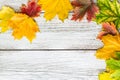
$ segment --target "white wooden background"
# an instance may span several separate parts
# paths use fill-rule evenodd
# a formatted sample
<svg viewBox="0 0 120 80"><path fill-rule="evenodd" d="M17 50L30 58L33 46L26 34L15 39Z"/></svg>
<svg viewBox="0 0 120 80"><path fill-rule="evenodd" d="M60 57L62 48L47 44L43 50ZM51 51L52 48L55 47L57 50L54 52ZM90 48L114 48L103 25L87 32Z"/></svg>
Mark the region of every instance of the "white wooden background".
<svg viewBox="0 0 120 80"><path fill-rule="evenodd" d="M44 18L43 19L43 14L41 14L41 17L36 18L36 20L40 27L41 31L42 32L37 34L37 38L34 40L32 44L28 43L30 42L24 38L23 39L19 41L14 39L11 35L10 31L7 32L3 34L0 34L0 80L98 80L98 73L99 73L105 69L105 65L104 61L96 59L94 55L97 48L101 47L103 45L101 41L97 40L96 37L101 28L101 27L94 22L92 22L88 23L85 19L83 21L79 22L71 21L70 19L72 14L69 15L69 19L66 19L64 23L63 23L56 18L49 22L46 22ZM26 0L0 0L0 7L3 5L9 5L18 10L21 3L25 3L28 1Z"/></svg>

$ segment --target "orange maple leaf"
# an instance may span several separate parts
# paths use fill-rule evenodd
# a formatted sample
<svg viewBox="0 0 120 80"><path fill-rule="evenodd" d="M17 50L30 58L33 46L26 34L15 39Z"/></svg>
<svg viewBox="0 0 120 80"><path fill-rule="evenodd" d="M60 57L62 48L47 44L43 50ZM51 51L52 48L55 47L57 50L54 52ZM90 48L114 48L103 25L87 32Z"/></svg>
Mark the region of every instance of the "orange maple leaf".
<svg viewBox="0 0 120 80"><path fill-rule="evenodd" d="M38 26L34 20L30 17L24 14L17 13L19 14L16 13L10 20L9 24L10 26L13 30L12 36L13 35L15 39L20 39L25 36L28 40L29 39L30 42L32 42L32 41L36 36L36 32L40 31L39 30Z"/></svg>

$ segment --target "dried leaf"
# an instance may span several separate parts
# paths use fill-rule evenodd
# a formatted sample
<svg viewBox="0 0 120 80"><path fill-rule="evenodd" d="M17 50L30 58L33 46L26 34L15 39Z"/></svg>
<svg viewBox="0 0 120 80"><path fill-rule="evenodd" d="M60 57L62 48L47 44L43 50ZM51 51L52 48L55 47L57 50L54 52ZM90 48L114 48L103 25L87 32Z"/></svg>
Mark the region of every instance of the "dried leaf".
<svg viewBox="0 0 120 80"><path fill-rule="evenodd" d="M16 14L10 19L10 23L9 23L13 30L12 36L13 35L15 39L20 39L25 36L25 38L26 36L28 40L29 39L31 43L32 41L35 37L36 36L36 32L40 31L39 30L38 26L34 20L30 17L24 14Z"/></svg>
<svg viewBox="0 0 120 80"><path fill-rule="evenodd" d="M9 20L15 13L13 9L9 7L5 6L4 5L0 11L0 25L1 31L0 32L4 32L10 29L10 27L8 25Z"/></svg>
<svg viewBox="0 0 120 80"><path fill-rule="evenodd" d="M104 72L100 74L99 75L99 80L117 80L112 78L111 77L111 73Z"/></svg>
<svg viewBox="0 0 120 80"><path fill-rule="evenodd" d="M118 31L117 31L115 26L114 23L110 23L106 22L108 23L103 23L102 25L102 29L103 29L99 34L97 38L102 39L102 36L104 36L108 34L114 35L118 34Z"/></svg>
<svg viewBox="0 0 120 80"><path fill-rule="evenodd" d="M104 46L102 48L98 49L96 53L96 57L102 59L106 59L115 58L116 57L115 53L116 51L120 51L120 35L119 34L114 36L113 36L109 34L107 35L102 37L102 41L104 44Z"/></svg>
<svg viewBox="0 0 120 80"><path fill-rule="evenodd" d="M59 18L59 19L63 21L64 21L64 19L68 18L68 14L71 9L72 11L72 6L69 0L38 0L38 2L42 7L42 8L45 12L44 17L47 19L45 20L50 20L53 19L57 14Z"/></svg>
<svg viewBox="0 0 120 80"><path fill-rule="evenodd" d="M26 14L31 17L35 17L39 16L41 11L41 7L38 5L36 0L29 0L28 4L27 5L23 4L21 8L21 12L25 14Z"/></svg>
<svg viewBox="0 0 120 80"><path fill-rule="evenodd" d="M87 15L87 20L90 21L97 16L95 16L96 12L98 12L98 8L95 3L91 0L74 0L73 2L72 0L72 4L74 7L74 13L72 19L73 20L82 20L85 15L86 13Z"/></svg>

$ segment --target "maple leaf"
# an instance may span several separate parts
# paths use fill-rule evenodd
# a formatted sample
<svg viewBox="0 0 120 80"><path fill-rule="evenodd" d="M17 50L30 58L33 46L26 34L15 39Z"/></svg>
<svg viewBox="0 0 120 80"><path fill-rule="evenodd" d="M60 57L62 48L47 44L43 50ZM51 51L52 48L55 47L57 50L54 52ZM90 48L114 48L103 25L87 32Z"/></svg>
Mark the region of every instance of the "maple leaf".
<svg viewBox="0 0 120 80"><path fill-rule="evenodd" d="M120 5L118 1L119 0L98 0L98 5L100 9L100 11L96 16L96 21L97 23L110 22L114 22L118 30L120 27L120 16L119 18L120 14Z"/></svg>
<svg viewBox="0 0 120 80"><path fill-rule="evenodd" d="M120 51L120 34L114 36L109 34L107 35L102 37L102 41L104 44L104 46L102 48L98 49L96 53L96 57L102 59L106 59L115 58L116 57L115 53L116 51Z"/></svg>
<svg viewBox="0 0 120 80"><path fill-rule="evenodd" d="M12 36L13 35L15 39L20 39L25 36L26 38L27 36L27 40L28 38L31 43L32 41L35 37L36 36L36 32L40 31L39 30L38 26L32 18L24 14L17 13L19 14L16 13L10 20L9 26L10 24L10 26L13 30Z"/></svg>
<svg viewBox="0 0 120 80"><path fill-rule="evenodd" d="M4 32L10 29L10 27L8 25L9 20L15 13L13 9L9 7L5 6L4 5L0 11L0 25L1 31L0 32Z"/></svg>
<svg viewBox="0 0 120 80"><path fill-rule="evenodd" d="M102 29L103 29L99 34L97 38L102 39L102 36L109 34L114 35L118 34L118 31L117 31L115 26L114 23L110 23L106 22L108 23L103 23L102 25Z"/></svg>
<svg viewBox="0 0 120 80"><path fill-rule="evenodd" d="M113 71L110 76L110 77L116 79L114 80L119 80L120 78L120 60L116 59L112 59L111 57L111 59L106 61L107 67L111 70Z"/></svg>
<svg viewBox="0 0 120 80"><path fill-rule="evenodd" d="M53 19L57 14L59 18L59 19L63 21L64 21L64 19L68 18L68 15L69 11L73 9L71 4L69 0L38 0L38 5L39 3L42 7L42 8L45 12L44 17L47 19L45 20L50 20Z"/></svg>
<svg viewBox="0 0 120 80"><path fill-rule="evenodd" d="M113 78L111 78L111 73L105 72L102 73L100 73L99 76L99 80L107 80L105 79L110 80L117 80Z"/></svg>
<svg viewBox="0 0 120 80"><path fill-rule="evenodd" d="M26 14L31 17L35 17L39 16L41 11L41 7L37 4L37 1L33 0L29 0L27 6L24 4L22 5L21 10L22 13Z"/></svg>
<svg viewBox="0 0 120 80"><path fill-rule="evenodd" d="M120 69L116 70L115 69L114 73L111 74L111 78L113 78L115 80L120 80Z"/></svg>
<svg viewBox="0 0 120 80"><path fill-rule="evenodd" d="M108 67L113 70L119 70L120 68L120 60L116 60L111 58L111 59L106 61L107 67Z"/></svg>
<svg viewBox="0 0 120 80"><path fill-rule="evenodd" d="M91 0L75 0L71 2L74 7L74 12L73 10L74 13L72 19L73 20L82 20L85 15L86 13L87 15L87 20L90 21L97 16L94 15L99 11L97 10L99 10L96 4Z"/></svg>

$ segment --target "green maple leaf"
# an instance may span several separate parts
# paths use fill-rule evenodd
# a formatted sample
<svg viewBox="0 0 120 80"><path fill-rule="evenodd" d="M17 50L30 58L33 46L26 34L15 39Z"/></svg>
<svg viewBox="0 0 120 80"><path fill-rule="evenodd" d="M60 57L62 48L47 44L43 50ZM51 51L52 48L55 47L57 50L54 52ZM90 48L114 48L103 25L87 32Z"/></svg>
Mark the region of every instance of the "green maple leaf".
<svg viewBox="0 0 120 80"><path fill-rule="evenodd" d="M113 73L111 74L111 78L114 78L116 80L120 80L120 69L118 70L117 70Z"/></svg>
<svg viewBox="0 0 120 80"><path fill-rule="evenodd" d="M109 68L113 70L117 70L120 69L120 60L110 59L111 60L107 60L106 63Z"/></svg>
<svg viewBox="0 0 120 80"><path fill-rule="evenodd" d="M117 60L115 59L111 59L106 61L107 67L111 69L109 70L113 70L114 72L110 74L110 77L115 80L120 80L120 64L119 55L120 57L119 52L116 52L118 59Z"/></svg>
<svg viewBox="0 0 120 80"><path fill-rule="evenodd" d="M97 15L96 13L96 21L97 23L108 22L114 22L117 28L119 29L120 27L120 2L119 4L118 0L98 0L97 2L100 9L100 11Z"/></svg>

